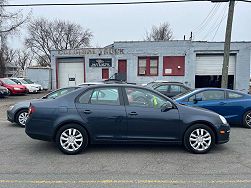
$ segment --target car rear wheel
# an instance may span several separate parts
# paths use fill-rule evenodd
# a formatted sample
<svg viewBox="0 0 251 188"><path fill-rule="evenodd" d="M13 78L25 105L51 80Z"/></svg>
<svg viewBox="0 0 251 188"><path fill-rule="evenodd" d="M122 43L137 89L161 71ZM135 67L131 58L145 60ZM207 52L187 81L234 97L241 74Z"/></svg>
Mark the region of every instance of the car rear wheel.
<svg viewBox="0 0 251 188"><path fill-rule="evenodd" d="M213 131L208 126L201 124L197 124L192 126L185 132L184 139L184 145L186 148L188 150L193 153L199 154L203 154L209 152L212 147L214 147L215 143L215 135Z"/></svg>
<svg viewBox="0 0 251 188"><path fill-rule="evenodd" d="M244 115L243 120L243 125L245 128L249 128L250 130L251 126L251 111L247 111Z"/></svg>
<svg viewBox="0 0 251 188"><path fill-rule="evenodd" d="M60 150L62 152L66 154L72 155L77 154L84 150L87 147L88 143L88 135L85 129L79 125L75 124L69 124L60 128L57 133L56 138L56 142L57 146Z"/></svg>
<svg viewBox="0 0 251 188"><path fill-rule="evenodd" d="M19 111L16 116L16 123L21 127L25 127L26 122L28 118L28 109L24 109L24 110Z"/></svg>

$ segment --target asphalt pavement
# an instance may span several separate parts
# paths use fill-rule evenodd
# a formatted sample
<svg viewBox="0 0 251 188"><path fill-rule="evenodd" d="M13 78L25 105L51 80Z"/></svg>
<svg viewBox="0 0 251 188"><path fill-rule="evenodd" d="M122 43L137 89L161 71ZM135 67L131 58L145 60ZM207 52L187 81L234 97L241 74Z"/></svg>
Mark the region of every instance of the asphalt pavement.
<svg viewBox="0 0 251 188"><path fill-rule="evenodd" d="M0 99L0 146L0 187L22 187L26 188L33 187L108 187L116 188L125 187L148 187L186 187L190 188L199 187L221 188L244 187L251 188L251 130L236 126L232 127L231 132L231 140L226 144L217 146L209 154L197 155L189 153L180 146L154 145L103 145L89 146L87 150L79 155L71 156L62 154L56 147L55 144L31 139L25 134L24 129L7 121L5 113L9 105L24 99L41 97L43 94L36 95L21 96L5 99Z"/></svg>

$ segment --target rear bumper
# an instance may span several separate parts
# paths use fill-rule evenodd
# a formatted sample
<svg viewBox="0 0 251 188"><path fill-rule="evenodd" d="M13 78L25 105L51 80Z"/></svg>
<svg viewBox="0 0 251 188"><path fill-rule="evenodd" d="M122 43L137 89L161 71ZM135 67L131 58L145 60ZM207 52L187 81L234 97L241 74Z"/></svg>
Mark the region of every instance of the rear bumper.
<svg viewBox="0 0 251 188"><path fill-rule="evenodd" d="M53 125L52 127L49 121L47 123L35 120L34 119L32 120L28 118L27 123L26 121L25 131L28 136L34 139L36 139L46 141L53 141Z"/></svg>

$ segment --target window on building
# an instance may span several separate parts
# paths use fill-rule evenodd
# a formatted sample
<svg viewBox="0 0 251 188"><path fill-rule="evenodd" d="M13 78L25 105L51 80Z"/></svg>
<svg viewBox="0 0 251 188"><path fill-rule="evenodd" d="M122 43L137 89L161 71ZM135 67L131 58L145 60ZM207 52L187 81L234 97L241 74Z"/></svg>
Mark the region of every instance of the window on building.
<svg viewBox="0 0 251 188"><path fill-rule="evenodd" d="M109 79L109 69L107 68L103 68L102 71L102 79Z"/></svg>
<svg viewBox="0 0 251 188"><path fill-rule="evenodd" d="M158 74L158 57L139 57L138 60L138 75L143 76L157 76Z"/></svg>

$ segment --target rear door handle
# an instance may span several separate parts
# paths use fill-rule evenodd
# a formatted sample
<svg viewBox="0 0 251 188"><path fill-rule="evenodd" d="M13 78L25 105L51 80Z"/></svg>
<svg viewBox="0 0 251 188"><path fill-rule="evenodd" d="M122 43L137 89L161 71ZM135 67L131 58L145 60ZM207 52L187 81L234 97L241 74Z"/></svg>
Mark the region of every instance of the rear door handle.
<svg viewBox="0 0 251 188"><path fill-rule="evenodd" d="M93 113L89 110L84 110L85 115L86 114L88 114Z"/></svg>
<svg viewBox="0 0 251 188"><path fill-rule="evenodd" d="M135 112L130 112L129 115L139 115Z"/></svg>

